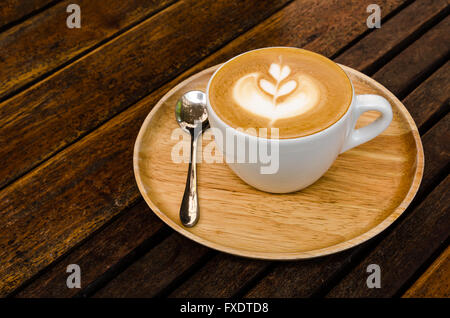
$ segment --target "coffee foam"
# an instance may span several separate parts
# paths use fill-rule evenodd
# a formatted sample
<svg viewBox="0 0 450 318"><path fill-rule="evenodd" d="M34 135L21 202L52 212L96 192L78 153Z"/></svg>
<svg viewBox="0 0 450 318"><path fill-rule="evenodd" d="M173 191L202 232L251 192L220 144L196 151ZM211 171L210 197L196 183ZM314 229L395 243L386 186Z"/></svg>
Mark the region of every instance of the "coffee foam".
<svg viewBox="0 0 450 318"><path fill-rule="evenodd" d="M235 103L254 115L264 117L270 120L270 125L279 119L297 116L310 110L319 103L320 91L318 83L311 77L305 74L292 74L291 68L287 65L282 65L282 57L280 54L279 59L279 63L272 63L265 74L261 72L257 72L246 74L237 80L233 86L233 96Z"/></svg>
<svg viewBox="0 0 450 318"><path fill-rule="evenodd" d="M216 114L226 123L232 127L245 129L252 128L279 128L279 138L295 138L309 135L325 129L340 119L346 112L351 102L352 94L351 83L343 70L337 65L323 56L302 49L277 47L254 50L243 54L231 60L220 68L215 74L209 86L208 95L212 107Z"/></svg>

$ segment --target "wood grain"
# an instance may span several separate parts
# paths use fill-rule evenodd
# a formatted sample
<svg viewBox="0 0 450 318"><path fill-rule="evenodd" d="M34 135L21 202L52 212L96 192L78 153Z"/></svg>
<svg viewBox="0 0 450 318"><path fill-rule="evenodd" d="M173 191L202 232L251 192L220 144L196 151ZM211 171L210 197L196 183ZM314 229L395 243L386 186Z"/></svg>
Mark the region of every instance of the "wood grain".
<svg viewBox="0 0 450 318"><path fill-rule="evenodd" d="M395 61L392 61L383 66L373 77L377 81L383 80L382 83L399 98L403 98L409 92L411 85L413 88L417 81L422 82L421 78L429 72L437 64L444 63L448 58L450 50L450 34L448 31L450 28L450 16L448 16L435 26L407 48L395 57ZM397 67L392 67L394 62Z"/></svg>
<svg viewBox="0 0 450 318"><path fill-rule="evenodd" d="M341 155L330 169L318 182L303 190L295 193L275 195L259 191L244 183L223 162L218 164L203 162L197 165L199 202L202 207L202 217L195 227L186 230L179 221L179 193L183 193L185 175L187 164L181 164L172 158L174 149L180 146L179 138L172 138L179 128L173 117L173 106L184 92L197 89L204 90L209 79L216 66L198 74L178 85L159 102L145 120L137 139L134 154L134 169L138 186L142 195L153 211L171 227L189 238L215 249L242 256L266 259L301 259L325 255L347 249L371 238L392 223L410 203L419 186L423 169L423 152L417 128L403 105L389 92L370 78L347 67L343 67L352 81L356 94L368 93L382 95L390 101L394 114L393 121L388 129L372 141ZM367 113L360 118L360 125L364 125L376 118L377 114ZM203 148L215 147L209 136L204 138ZM189 138L182 138L185 149L189 142ZM158 148L158 154L151 150Z"/></svg>
<svg viewBox="0 0 450 318"><path fill-rule="evenodd" d="M74 1L69 0L61 2L5 32L0 34L0 59L3 65L0 75L0 98L7 95L75 57L91 47L113 36L119 31L128 27L138 22L176 1L174 0L144 1L140 0L124 1L116 0L112 1L88 0L76 1L82 12L82 28L69 29L66 25L66 20L69 14L65 8Z"/></svg>
<svg viewBox="0 0 450 318"><path fill-rule="evenodd" d="M32 13L39 9L43 8L47 5L54 1L50 0L4 0L0 2L0 28L4 27L8 24L15 22Z"/></svg>
<svg viewBox="0 0 450 318"><path fill-rule="evenodd" d="M48 164L49 168L33 172L34 178L28 178L16 189L22 191L30 186L29 182L54 169L58 169L56 175L63 172L69 167L78 165L79 160L84 168L93 171L92 180L90 175L84 175L79 182L91 184L94 179L98 184L105 182L118 184L113 188L125 193L126 201L122 195L121 203L130 202L137 199L137 190L132 179L120 177L130 172L129 161L133 141L141 122L149 110L164 93L184 78L203 69L209 64L223 61L224 56L236 54L241 50L250 49L247 42L249 38L256 37L261 41L260 46L266 46L273 42L278 41L278 30L295 27L297 35L289 38L294 43L303 43L312 35L318 32L324 32L324 44L317 39L314 46L318 49L325 50L332 54L343 45L365 30L365 26L359 22L366 13L359 5L352 3L327 2L315 1L306 6L304 2L298 1L281 10L256 28L250 30L243 39L239 37L221 50L210 59L203 61L134 106L106 125L100 134L95 133L79 141L73 150L64 151L61 155L54 158ZM123 205L118 206L103 199L104 194L94 191L98 198L91 198L92 205L85 207L85 213L92 214L104 213L106 217L123 209ZM338 12L332 18L342 22L341 26L345 27L348 32L343 33L338 29L325 26L321 23L312 23L316 21L321 21L329 5ZM114 161L115 165L107 165L103 167L95 162L102 160L103 155L97 156L90 156L103 146L108 140L116 144L116 152L112 155L104 154L108 160ZM61 204L66 204L67 197L57 194L52 199L54 203L53 207L57 207ZM383 7L385 11L393 10L401 2L397 1L386 1ZM352 12L357 15L354 19L341 19L348 12ZM65 222L53 222L54 227L66 227ZM83 224L83 220L72 228L75 233ZM76 205L77 198L73 196L70 200ZM105 169L102 178L100 174L101 169ZM195 264L186 259L190 266ZM69 181L67 178L60 186ZM305 23L305 19L309 19L310 23ZM15 197L19 202L21 197ZM59 198L65 201L59 203ZM99 224L104 219L99 218ZM50 288L55 285L45 285ZM251 45L258 46L258 42ZM59 280L55 279L54 284Z"/></svg>
<svg viewBox="0 0 450 318"><path fill-rule="evenodd" d="M273 262L261 260L255 260L249 263L248 259L228 254L219 253L207 263L186 281L167 296L174 298L190 298L199 296L209 298L227 298L235 296L236 290L242 289L246 282L251 281L264 274L264 272ZM189 281L200 282L208 282L204 284L189 284ZM217 271L217 268L221 268L221 271ZM196 289L200 287L200 290Z"/></svg>
<svg viewBox="0 0 450 318"><path fill-rule="evenodd" d="M138 198L138 192L132 172L132 154L133 144L142 121L164 91L160 92L147 98L128 111L123 113L78 142L57 155L48 162L0 192L0 209L5 220L1 227L0 246L1 260L0 274L2 278L0 288L1 296L13 290L48 265L62 256L71 248L93 233L113 217L134 203ZM43 185L47 186L47 191L40 191ZM32 197L34 200L26 200L25 197Z"/></svg>
<svg viewBox="0 0 450 318"><path fill-rule="evenodd" d="M450 194L448 190L450 186L450 177L447 177L427 198L421 205L410 214L406 218L395 230L382 241L378 247L367 256L364 260L330 291L327 297L392 297L402 286L418 269L444 241L448 239L450 231ZM367 288L366 281L368 275L366 269L369 264L378 264L381 269L381 288ZM447 132L450 127L450 116L447 116Z"/></svg>
<svg viewBox="0 0 450 318"><path fill-rule="evenodd" d="M0 104L0 157L7 158L0 166L0 188L37 165L58 151L106 121L217 49L225 43L269 16L290 0L268 1L200 1L188 0L178 2L170 7L119 36L41 82L11 99Z"/></svg>
<svg viewBox="0 0 450 318"><path fill-rule="evenodd" d="M354 45L334 59L338 63L348 66L366 73L371 73L377 70L381 63L385 64L385 60L410 43L413 38L419 34L436 19L446 12L448 8L448 1L444 0L418 0L409 5L395 16L386 22L382 22L382 28L373 30L370 34L359 41Z"/></svg>
<svg viewBox="0 0 450 318"><path fill-rule="evenodd" d="M132 172L132 146L140 125L150 109L169 87L165 87L128 111L123 113L75 144L0 192L2 217L0 244L0 296L11 291L87 237L115 215L137 200L138 194ZM165 33L156 33L149 38L148 28L164 25L201 3L197 0L194 5L180 2L143 24L147 27L135 32L129 31L126 38L120 38L124 43L116 46L125 58L118 64L114 54L106 61L102 52L95 58L97 65L90 64L83 59L86 65L78 70L89 75L89 79L69 78L59 84L42 83L41 94L60 95L61 99L43 99L59 112L51 117L43 115L53 114L43 105L37 112L41 114L41 118L25 115L21 119L41 122L29 130L29 140L34 146L27 148L26 136L18 137L16 146L23 143L24 159L9 152L7 164L14 167L27 158L34 161L38 144L58 150L62 145L58 130L72 141L79 131L99 124L99 119L121 107L147 93L148 85L168 78L220 45L275 10L278 3L258 1L255 12L250 12L246 6L238 6L229 1L214 1L214 9L206 18L201 14L199 19L191 19L193 26L189 30L174 23L179 28L165 29L168 47L160 47L157 36ZM193 32L204 50L193 50L190 55L180 51L176 56L180 32ZM171 54L171 63L163 65L154 59L148 60L148 48L152 48L154 56L161 53L161 59ZM152 76L153 72L145 66L145 61L156 66L160 75ZM203 19L219 20L205 31ZM39 124L48 134L39 134ZM132 64L130 68L123 66L127 59ZM96 107L104 107L103 114L98 113ZM168 73L161 72L161 68L170 68ZM136 50L136 53L124 54L128 50ZM70 99L77 110L67 104ZM111 83L111 87L105 88L105 81ZM227 16L219 18L225 11ZM44 185L47 191L40 191ZM174 51L168 50L171 44ZM0 112L6 109L1 106ZM55 123L60 126L56 130ZM250 1L245 4L252 5Z"/></svg>
<svg viewBox="0 0 450 318"><path fill-rule="evenodd" d="M450 163L450 144L449 140L450 122L450 117L448 114L436 124L422 138L424 146L424 151L426 154L426 162L424 172L428 177L423 179L421 186L418 194L426 193L441 175L443 173L445 173L445 167Z"/></svg>
<svg viewBox="0 0 450 318"><path fill-rule="evenodd" d="M238 54L257 48L271 46L291 46L305 48L330 57L346 47L348 43L360 36L367 31L366 19L367 15L366 8L371 2L366 0L357 2L347 1L296 1L268 19L266 23L257 26L228 44L221 50L205 59L203 67L210 67L221 61L225 61ZM388 0L379 3L383 11L383 16L391 13L406 1ZM384 52L373 50L369 53L378 57Z"/></svg>
<svg viewBox="0 0 450 318"><path fill-rule="evenodd" d="M403 296L406 298L418 298L431 297L450 298L450 247L447 247L444 252L440 255L426 271L407 291Z"/></svg>
<svg viewBox="0 0 450 318"><path fill-rule="evenodd" d="M76 248L68 255L52 265L50 269L38 277L24 289L14 295L15 297L24 298L30 298L41 297L50 298L73 297L79 293L80 289L69 289L65 284L67 277L66 269L69 264L78 264L82 272L82 290L89 289L98 282L99 277L105 276L109 272L113 273L125 263L127 263L127 259L133 259L137 252L137 248L141 245L152 245L149 239L159 233L164 226L150 210L143 200L141 202L129 209L124 215L120 215L117 220L97 233L93 237Z"/></svg>
<svg viewBox="0 0 450 318"><path fill-rule="evenodd" d="M428 78L410 94L403 100L403 102L415 120L418 127L421 127L429 121L437 116L440 116L450 109L450 102L448 94L446 94L446 87L449 87L450 83L450 62L447 62Z"/></svg>
<svg viewBox="0 0 450 318"><path fill-rule="evenodd" d="M115 277L104 289L100 289L93 297L152 297L156 296L171 284L176 279L190 270L190 260L199 261L209 252L207 248L192 241L186 241L180 234L173 234L149 252L141 259L133 264L124 272ZM131 276L133 280L133 284L129 284Z"/></svg>
<svg viewBox="0 0 450 318"><path fill-rule="evenodd" d="M328 285L330 281L334 279L341 270L351 264L357 251L367 247L368 243L364 244L353 249L348 250L332 255L320 258L298 262L288 262L281 264L277 264L268 274L252 284L250 289L245 291L244 298L250 298L270 297L277 298L303 298L315 296L318 290Z"/></svg>
<svg viewBox="0 0 450 318"><path fill-rule="evenodd" d="M324 283L321 277L331 271L335 271L343 266L342 260L348 263L348 259L341 256L350 254L352 250L325 257L308 260L302 260L299 267L299 261L285 261L282 265L272 262L257 260L251 260L231 255L220 253L170 294L169 297L194 297L233 297L237 296L254 297L288 297L306 297L311 295L319 285ZM264 283L257 286L264 286L264 290L258 289L245 294L247 286L251 286L262 279ZM336 260L327 267L319 266L325 260ZM332 270L332 266L337 267Z"/></svg>

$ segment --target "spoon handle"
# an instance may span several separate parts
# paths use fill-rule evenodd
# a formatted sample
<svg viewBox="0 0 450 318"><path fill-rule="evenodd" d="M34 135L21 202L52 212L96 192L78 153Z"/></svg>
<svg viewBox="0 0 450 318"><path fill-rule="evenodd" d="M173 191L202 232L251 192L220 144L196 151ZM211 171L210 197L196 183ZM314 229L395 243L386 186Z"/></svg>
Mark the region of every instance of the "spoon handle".
<svg viewBox="0 0 450 318"><path fill-rule="evenodd" d="M181 205L180 212L180 219L183 225L187 227L193 227L197 222L199 218L199 208L197 190L196 158L197 156L197 141L199 134L195 134L191 133L191 147L189 168L187 178L186 186Z"/></svg>

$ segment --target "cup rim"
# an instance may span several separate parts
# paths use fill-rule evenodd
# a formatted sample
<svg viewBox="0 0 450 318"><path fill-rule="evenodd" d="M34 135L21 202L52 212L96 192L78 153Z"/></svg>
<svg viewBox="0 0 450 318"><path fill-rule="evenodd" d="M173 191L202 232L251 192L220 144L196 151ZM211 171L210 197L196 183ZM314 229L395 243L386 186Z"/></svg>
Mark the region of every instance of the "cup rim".
<svg viewBox="0 0 450 318"><path fill-rule="evenodd" d="M207 101L208 117L212 113L217 121L233 131L237 135L245 136L262 139L271 140L276 140L280 142L287 142L294 141L311 139L316 137L322 135L326 134L337 125L343 122L348 115L355 99L355 93L353 84L346 72L342 68L339 64L333 61L325 56L315 52L308 50L296 47L282 46L273 46L267 47L259 48L247 51L239 54L233 57L220 65L214 72L208 82L206 89L206 97ZM211 105L209 96L210 86L212 81L215 76L226 64L239 57L250 52L273 48L289 48L308 52L328 60L340 68L349 82L352 90L352 94L349 105L347 109L338 120L331 125L326 128L315 133L304 136L292 138L280 138L276 139L257 136L251 135L238 130L228 124L220 118L214 110Z"/></svg>

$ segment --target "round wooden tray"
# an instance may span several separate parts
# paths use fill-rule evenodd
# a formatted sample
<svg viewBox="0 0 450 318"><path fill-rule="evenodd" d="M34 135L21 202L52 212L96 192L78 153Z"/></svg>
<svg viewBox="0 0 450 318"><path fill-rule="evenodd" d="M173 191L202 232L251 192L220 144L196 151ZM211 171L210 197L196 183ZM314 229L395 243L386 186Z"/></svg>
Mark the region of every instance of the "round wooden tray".
<svg viewBox="0 0 450 318"><path fill-rule="evenodd" d="M140 192L152 210L166 223L176 231L197 242L221 251L247 257L266 259L303 259L330 254L355 246L375 236L396 220L411 202L418 189L422 177L424 162L423 150L417 127L407 110L397 98L380 84L363 74L350 68L342 66L352 80L357 94L370 93L382 95L389 100L393 108L394 117L390 127L379 136L369 142L340 155L328 172L316 183L299 192L287 194L273 194L262 192L246 184L231 171L225 163L209 163L203 162L198 164L198 190L201 217L197 225L189 229L182 226L179 219L179 209L185 186L189 158L188 150L184 153L186 161L179 163L172 161L172 152L178 153L181 137L174 115L174 109L177 99L187 91L195 89L204 90L210 77L218 66L214 66L187 79L168 92L155 106L143 123L135 144L134 155L134 172ZM357 125L365 125L377 117L376 113L369 112L362 116ZM203 144L203 149L212 142L211 133L207 131ZM189 149L189 136L185 133L183 144Z"/></svg>

